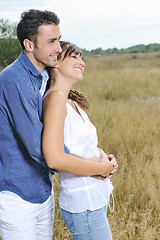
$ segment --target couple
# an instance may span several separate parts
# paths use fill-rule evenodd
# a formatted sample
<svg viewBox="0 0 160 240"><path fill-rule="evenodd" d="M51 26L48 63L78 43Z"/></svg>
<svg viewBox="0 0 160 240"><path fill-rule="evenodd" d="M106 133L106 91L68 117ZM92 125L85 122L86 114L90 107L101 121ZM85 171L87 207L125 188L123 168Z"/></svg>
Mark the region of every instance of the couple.
<svg viewBox="0 0 160 240"><path fill-rule="evenodd" d="M60 171L61 190L60 195L60 205L62 216L74 239L112 239L106 215L109 197L113 188L109 179L116 171L118 166L113 155L107 156L101 149L97 150L97 139L96 130L83 110L87 107L87 102L83 95L70 90L73 85L81 80L84 66L81 50L74 45L67 42L60 42L59 18L53 12L36 10L29 10L21 14L21 19L17 27L17 35L23 50L18 59L0 73L0 117L1 121L0 132L0 235L3 240L43 240L51 240L54 216L54 199L51 182L49 177L51 169L56 169ZM47 80L50 86L44 96ZM42 111L42 98L43 100L43 114ZM107 177L104 181L102 177Z"/></svg>

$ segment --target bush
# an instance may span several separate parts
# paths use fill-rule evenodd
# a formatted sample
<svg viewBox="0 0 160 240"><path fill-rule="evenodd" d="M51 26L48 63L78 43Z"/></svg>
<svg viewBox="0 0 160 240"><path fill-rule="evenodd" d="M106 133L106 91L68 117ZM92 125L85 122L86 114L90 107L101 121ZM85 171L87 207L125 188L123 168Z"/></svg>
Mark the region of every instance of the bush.
<svg viewBox="0 0 160 240"><path fill-rule="evenodd" d="M21 48L19 43L17 39L13 38L1 38L0 41L0 64L4 67L5 67L15 60L17 58L21 51Z"/></svg>
<svg viewBox="0 0 160 240"><path fill-rule="evenodd" d="M19 43L16 37L16 24L14 23L9 23L9 21L8 20L0 19L0 65L3 67L5 67L12 62L17 58L21 51L21 48Z"/></svg>

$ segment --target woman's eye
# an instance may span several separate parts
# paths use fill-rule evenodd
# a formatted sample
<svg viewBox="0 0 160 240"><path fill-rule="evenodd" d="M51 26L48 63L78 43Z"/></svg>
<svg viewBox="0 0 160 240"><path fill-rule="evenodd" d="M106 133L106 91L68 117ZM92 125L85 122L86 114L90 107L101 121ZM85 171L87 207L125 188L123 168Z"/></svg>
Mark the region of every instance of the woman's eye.
<svg viewBox="0 0 160 240"><path fill-rule="evenodd" d="M73 55L70 57L75 58L77 57Z"/></svg>

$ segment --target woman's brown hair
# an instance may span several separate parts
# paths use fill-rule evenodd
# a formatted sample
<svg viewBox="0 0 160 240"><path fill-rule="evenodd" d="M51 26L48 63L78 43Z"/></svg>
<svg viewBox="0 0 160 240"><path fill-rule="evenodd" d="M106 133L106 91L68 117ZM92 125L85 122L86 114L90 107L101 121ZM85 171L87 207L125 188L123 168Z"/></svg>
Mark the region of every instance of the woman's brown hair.
<svg viewBox="0 0 160 240"><path fill-rule="evenodd" d="M62 49L62 51L58 56L57 58L58 60L62 58L62 53L66 52L65 53L64 56L62 60L62 61L67 57L68 57L73 53L77 54L78 55L82 56L82 50L76 46L76 45L66 41L60 41L60 45ZM85 96L81 93L78 93L80 92L74 90L70 90L69 94L68 95L68 99L70 99L78 103L81 108L87 110L89 108L89 104ZM51 68L48 68L48 71L51 78ZM49 88L49 85L48 87L50 81L48 81L47 88Z"/></svg>

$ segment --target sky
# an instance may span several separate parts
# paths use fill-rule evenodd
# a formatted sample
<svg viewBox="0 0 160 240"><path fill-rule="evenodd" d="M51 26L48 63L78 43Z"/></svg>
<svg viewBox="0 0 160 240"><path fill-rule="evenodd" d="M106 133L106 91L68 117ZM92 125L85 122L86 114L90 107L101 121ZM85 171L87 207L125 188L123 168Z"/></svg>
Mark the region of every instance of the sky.
<svg viewBox="0 0 160 240"><path fill-rule="evenodd" d="M104 50L110 48L127 48L139 44L160 43L160 0L4 0L0 0L0 18L7 19L10 23L19 21L22 12L31 9L47 10L55 12L60 19L60 25L62 40L66 40L74 43L80 47L89 50L95 49L100 47Z"/></svg>

